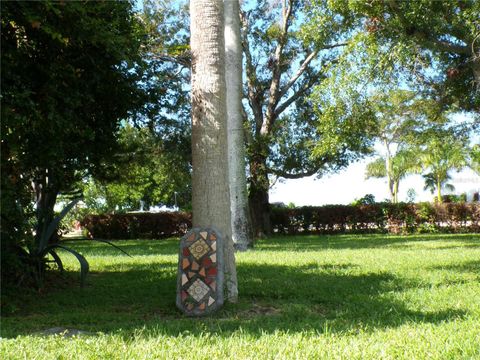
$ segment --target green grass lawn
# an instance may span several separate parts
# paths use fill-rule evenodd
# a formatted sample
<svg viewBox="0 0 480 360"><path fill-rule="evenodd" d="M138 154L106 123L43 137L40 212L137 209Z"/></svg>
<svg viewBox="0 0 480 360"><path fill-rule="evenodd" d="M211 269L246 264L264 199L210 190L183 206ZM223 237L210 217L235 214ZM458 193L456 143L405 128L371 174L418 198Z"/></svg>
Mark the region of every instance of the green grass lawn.
<svg viewBox="0 0 480 360"><path fill-rule="evenodd" d="M337 236L276 237L259 242L255 250L237 255L240 300L238 304L226 306L214 316L198 319L186 318L174 307L178 240L116 242L134 257L130 258L105 244L83 241L74 242L71 246L84 253L92 269L84 289L78 287L77 263L65 253L64 257L69 272L65 277L53 276L55 285L40 293L7 295L2 298L3 311L1 324L0 359L284 359L480 359L480 235L429 235L402 237L378 235ZM43 336L38 333L52 327L74 328L94 333L75 337Z"/></svg>

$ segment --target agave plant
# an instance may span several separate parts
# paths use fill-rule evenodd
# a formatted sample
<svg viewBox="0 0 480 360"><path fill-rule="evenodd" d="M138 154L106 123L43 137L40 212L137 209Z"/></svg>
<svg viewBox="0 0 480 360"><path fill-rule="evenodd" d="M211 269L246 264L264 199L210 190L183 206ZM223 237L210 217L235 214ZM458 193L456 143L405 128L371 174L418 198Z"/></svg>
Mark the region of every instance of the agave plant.
<svg viewBox="0 0 480 360"><path fill-rule="evenodd" d="M64 271L63 263L57 251L61 249L70 253L76 257L80 265L80 283L83 288L89 269L89 263L83 255L71 248L64 245L65 241L54 243L49 242L56 231L61 221L67 214L77 203L80 199L79 198L72 201L48 224L42 228L40 234L35 235L35 240L25 249L20 249L22 258L25 264L30 267L33 280L38 288L42 287L45 273L49 262L56 263L60 271ZM114 247L130 257L130 255L117 246L105 240L96 239L95 241L106 243ZM52 256L53 260L48 260L48 255Z"/></svg>

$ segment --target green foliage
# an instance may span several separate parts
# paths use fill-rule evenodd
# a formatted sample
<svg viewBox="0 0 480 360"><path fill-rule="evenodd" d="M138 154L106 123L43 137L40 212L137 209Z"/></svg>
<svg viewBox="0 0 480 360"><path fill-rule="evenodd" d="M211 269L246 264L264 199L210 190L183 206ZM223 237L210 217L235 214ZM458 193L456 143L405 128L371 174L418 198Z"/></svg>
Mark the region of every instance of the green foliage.
<svg viewBox="0 0 480 360"><path fill-rule="evenodd" d="M375 198L373 194L366 194L366 195L359 199L354 200L351 204L352 206L363 205L369 205L374 204L376 203Z"/></svg>
<svg viewBox="0 0 480 360"><path fill-rule="evenodd" d="M69 2L40 1L36 2L7 2L2 5L1 35L2 89L1 127L2 139L2 240L7 244L2 251L25 246L38 256L45 255L46 243L54 241L56 232L49 229L52 224L57 225L53 210L59 193L77 193L76 184L87 174L105 174L117 147L116 135L121 119L137 117L150 96L155 96L155 89L149 89L145 81L147 65L140 56L144 31L134 16L131 2ZM33 212L32 199L36 204ZM3 196L4 188L8 196Z"/></svg>
<svg viewBox="0 0 480 360"><path fill-rule="evenodd" d="M425 132L422 136L422 142L425 144L421 146L422 150L420 157L424 170L429 172L424 175L426 188L430 188L432 192L437 191L437 201L442 202L441 191L442 187L446 187L453 191L453 186L446 183L450 178L450 171L455 170L460 170L468 165L469 151L468 147L469 143L469 139L464 129L444 128L433 128Z"/></svg>
<svg viewBox="0 0 480 360"><path fill-rule="evenodd" d="M357 39L357 44L360 45L356 63L367 69L372 76L395 79L397 83L402 78L436 99L442 105L448 107L452 105L474 111L478 108L480 101L478 94L479 74L480 64L478 54L478 20L480 13L479 1L469 0L435 1L429 0L407 1L392 0L371 2L353 1L339 2L338 6L345 12L358 19L363 35Z"/></svg>
<svg viewBox="0 0 480 360"><path fill-rule="evenodd" d="M155 205L179 206L183 209L190 209L191 189L190 160L191 154L189 132L173 135L163 132L162 136L156 135L146 127L134 127L128 124L119 131L119 140L122 150L116 155L123 160L115 165L109 177L96 179L92 178L81 184L83 191L86 205L91 213L121 212L137 210L140 208L140 201L143 201L145 209Z"/></svg>
<svg viewBox="0 0 480 360"><path fill-rule="evenodd" d="M407 203L415 203L415 200L417 196L415 189L411 188L410 187L407 191Z"/></svg>
<svg viewBox="0 0 480 360"><path fill-rule="evenodd" d="M479 144L472 146L471 155L470 153L471 161L470 166L476 173L480 175L480 144Z"/></svg>
<svg viewBox="0 0 480 360"><path fill-rule="evenodd" d="M180 212L162 212L158 213L141 213L89 215L82 219L81 223L88 232L89 236L98 239L134 239L138 238L147 239L156 239L176 236L178 237L184 235L191 226L191 214Z"/></svg>
<svg viewBox="0 0 480 360"><path fill-rule="evenodd" d="M191 189L190 181L191 163L191 145L190 102L188 90L190 57L188 42L188 13L184 3L169 1L144 1L142 11L136 14L144 27L145 37L142 49L142 57L148 67L149 76L141 81L149 90L149 98L139 116L122 123L117 135L118 146L107 173L95 174L76 185L84 191L88 213L121 212L138 210L142 200L145 210L154 205L179 206L183 209L190 209Z"/></svg>
<svg viewBox="0 0 480 360"><path fill-rule="evenodd" d="M30 274L31 279L25 279L25 276L20 278L16 285L20 285L24 281L33 280L34 285L39 289L43 287L46 269L48 269L48 263L51 262L48 258L49 254L62 272L63 270L63 264L60 257L57 253L59 248L70 253L75 256L80 264L80 281L83 286L89 267L88 263L84 256L74 250L59 243L50 244L50 240L57 229L60 222L65 216L75 205L79 199L69 203L58 215L54 217L51 223L44 223L39 236L35 236L34 241L25 243L26 248L17 245L15 248L18 255L18 260L21 264L23 274ZM10 278L9 283L13 280Z"/></svg>

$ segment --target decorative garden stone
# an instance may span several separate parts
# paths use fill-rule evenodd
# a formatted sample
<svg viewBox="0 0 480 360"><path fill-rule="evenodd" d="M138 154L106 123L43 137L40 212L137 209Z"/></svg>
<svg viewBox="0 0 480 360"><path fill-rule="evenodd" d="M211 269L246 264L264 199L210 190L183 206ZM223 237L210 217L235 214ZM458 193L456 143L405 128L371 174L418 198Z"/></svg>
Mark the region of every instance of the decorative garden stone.
<svg viewBox="0 0 480 360"><path fill-rule="evenodd" d="M223 266L223 239L218 230L211 228L193 228L181 239L180 244L179 260L177 282L177 292L176 303L178 308L188 315L197 316L209 314L223 305L223 283L224 279Z"/></svg>

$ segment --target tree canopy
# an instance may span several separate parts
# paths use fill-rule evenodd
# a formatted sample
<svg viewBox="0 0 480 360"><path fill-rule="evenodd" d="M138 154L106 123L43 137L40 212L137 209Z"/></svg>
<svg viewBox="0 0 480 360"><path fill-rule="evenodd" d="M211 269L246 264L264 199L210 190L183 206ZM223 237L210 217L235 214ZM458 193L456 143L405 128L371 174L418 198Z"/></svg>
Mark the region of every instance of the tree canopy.
<svg viewBox="0 0 480 360"><path fill-rule="evenodd" d="M357 19L363 30L357 40L360 46L353 51L365 50L364 64L369 64L375 77L385 76L391 79L397 77L399 72L407 73L405 78L427 94L434 97L445 106L456 106L466 110L478 111L480 104L480 24L479 20L480 4L477 0L448 0L443 1L433 0L403 1L393 0L375 0L371 1L348 1L336 2L335 7Z"/></svg>
<svg viewBox="0 0 480 360"><path fill-rule="evenodd" d="M2 88L2 158L2 209L9 209L2 213L2 255L9 252L4 250L23 241L34 251L39 245L39 239L52 224L57 194L75 190L75 184L86 174L103 174L108 172L117 148L117 135L122 119L132 118L142 111L150 96L155 96L154 91L146 88L146 65L140 56L144 33L142 26L136 19L130 2L65 2L44 1L40 2L2 2L1 36ZM35 242L28 241L32 233L30 228L30 215L35 215ZM32 197L35 203L35 214L31 206Z"/></svg>

